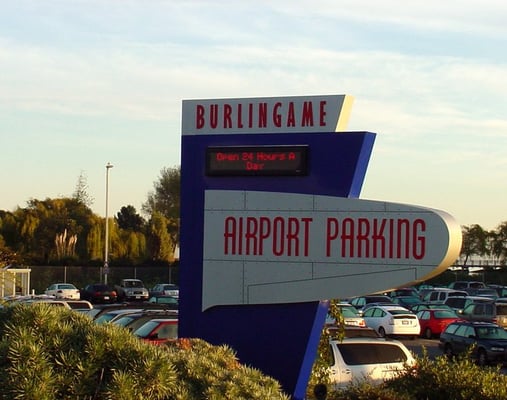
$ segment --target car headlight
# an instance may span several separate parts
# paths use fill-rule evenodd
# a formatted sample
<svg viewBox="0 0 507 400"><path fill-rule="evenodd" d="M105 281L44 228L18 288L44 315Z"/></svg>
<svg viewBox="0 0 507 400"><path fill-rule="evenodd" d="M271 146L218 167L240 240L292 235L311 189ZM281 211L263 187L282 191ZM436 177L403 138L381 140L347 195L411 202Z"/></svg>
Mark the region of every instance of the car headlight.
<svg viewBox="0 0 507 400"><path fill-rule="evenodd" d="M503 352L504 350L504 348L502 347L491 347L491 351L499 352Z"/></svg>

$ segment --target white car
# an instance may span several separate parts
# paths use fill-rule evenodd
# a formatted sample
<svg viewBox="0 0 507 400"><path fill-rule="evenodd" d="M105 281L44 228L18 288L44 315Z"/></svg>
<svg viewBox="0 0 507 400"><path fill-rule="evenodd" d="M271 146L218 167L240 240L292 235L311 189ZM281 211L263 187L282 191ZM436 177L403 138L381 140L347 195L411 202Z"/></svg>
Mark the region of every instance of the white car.
<svg viewBox="0 0 507 400"><path fill-rule="evenodd" d="M352 383L356 383L366 380L372 384L379 384L387 380L398 376L409 367L415 365L415 361L414 357L404 344L396 340L382 338L354 337L341 340L330 340L331 351L330 380L335 390L342 388Z"/></svg>
<svg viewBox="0 0 507 400"><path fill-rule="evenodd" d="M172 296L176 298L179 298L179 288L178 286L174 284L160 283L161 284L157 284L148 292L150 292L150 296L159 295L167 295Z"/></svg>
<svg viewBox="0 0 507 400"><path fill-rule="evenodd" d="M339 309L343 319L343 323L345 326L349 326L366 327L365 321L361 316L359 312L355 307L350 304L346 303L341 303L336 305ZM328 314L326 321L326 326L337 326L336 322L334 318Z"/></svg>
<svg viewBox="0 0 507 400"><path fill-rule="evenodd" d="M363 317L367 326L375 330L383 337L391 335L397 335L410 336L414 338L420 334L420 326L419 321L416 315L404 307L394 305L392 306L374 306L368 309L363 313Z"/></svg>
<svg viewBox="0 0 507 400"><path fill-rule="evenodd" d="M56 283L51 285L45 290L45 294L49 296L53 296L59 299L71 299L80 300L80 291L73 284L67 283Z"/></svg>

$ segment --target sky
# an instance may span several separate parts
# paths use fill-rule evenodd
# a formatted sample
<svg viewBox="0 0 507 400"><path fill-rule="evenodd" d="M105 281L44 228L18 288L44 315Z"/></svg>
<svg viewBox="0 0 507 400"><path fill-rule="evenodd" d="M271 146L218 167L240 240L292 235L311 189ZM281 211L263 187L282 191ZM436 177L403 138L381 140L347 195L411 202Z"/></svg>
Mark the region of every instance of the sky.
<svg viewBox="0 0 507 400"><path fill-rule="evenodd" d="M424 206L446 211L462 225L478 224L490 231L507 219L507 2L487 0L410 1L346 0L230 0L199 1L183 0L0 0L0 210L13 211L18 207L26 207L29 200L73 196L80 176L85 177L93 211L104 217L106 209L106 163L113 165L108 174L108 215L115 215L123 206L132 205L139 211L164 169L180 166L181 100L345 94L355 97L347 130L376 132L377 136L360 198Z"/></svg>

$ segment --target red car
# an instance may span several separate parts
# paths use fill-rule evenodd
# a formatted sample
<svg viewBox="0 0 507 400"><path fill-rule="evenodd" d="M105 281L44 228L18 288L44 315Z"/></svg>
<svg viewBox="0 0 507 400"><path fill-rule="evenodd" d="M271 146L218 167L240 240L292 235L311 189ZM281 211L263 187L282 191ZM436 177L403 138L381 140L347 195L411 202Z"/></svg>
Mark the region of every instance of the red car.
<svg viewBox="0 0 507 400"><path fill-rule="evenodd" d="M460 319L456 313L448 309L429 309L425 310L421 310L416 314L419 320L419 323L421 328L420 332L420 336L429 339L440 336L440 335L447 326L447 325Z"/></svg>
<svg viewBox="0 0 507 400"><path fill-rule="evenodd" d="M161 344L171 340L174 340L178 338L178 318L159 318L150 320L133 332L134 335L150 343L157 344Z"/></svg>

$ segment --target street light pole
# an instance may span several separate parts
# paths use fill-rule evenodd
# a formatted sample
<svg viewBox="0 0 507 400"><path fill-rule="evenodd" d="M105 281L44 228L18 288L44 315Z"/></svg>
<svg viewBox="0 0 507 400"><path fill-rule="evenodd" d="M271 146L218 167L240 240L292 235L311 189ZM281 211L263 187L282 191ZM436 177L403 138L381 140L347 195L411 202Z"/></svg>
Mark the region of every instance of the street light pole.
<svg viewBox="0 0 507 400"><path fill-rule="evenodd" d="M108 214L108 202L109 192L108 194L109 188L109 170L114 166L108 162L106 166L106 190L105 195L106 193L105 202L105 236L104 259L104 271L103 269L104 277L104 282L107 286L107 281L109 270L108 258L109 242L109 237Z"/></svg>

